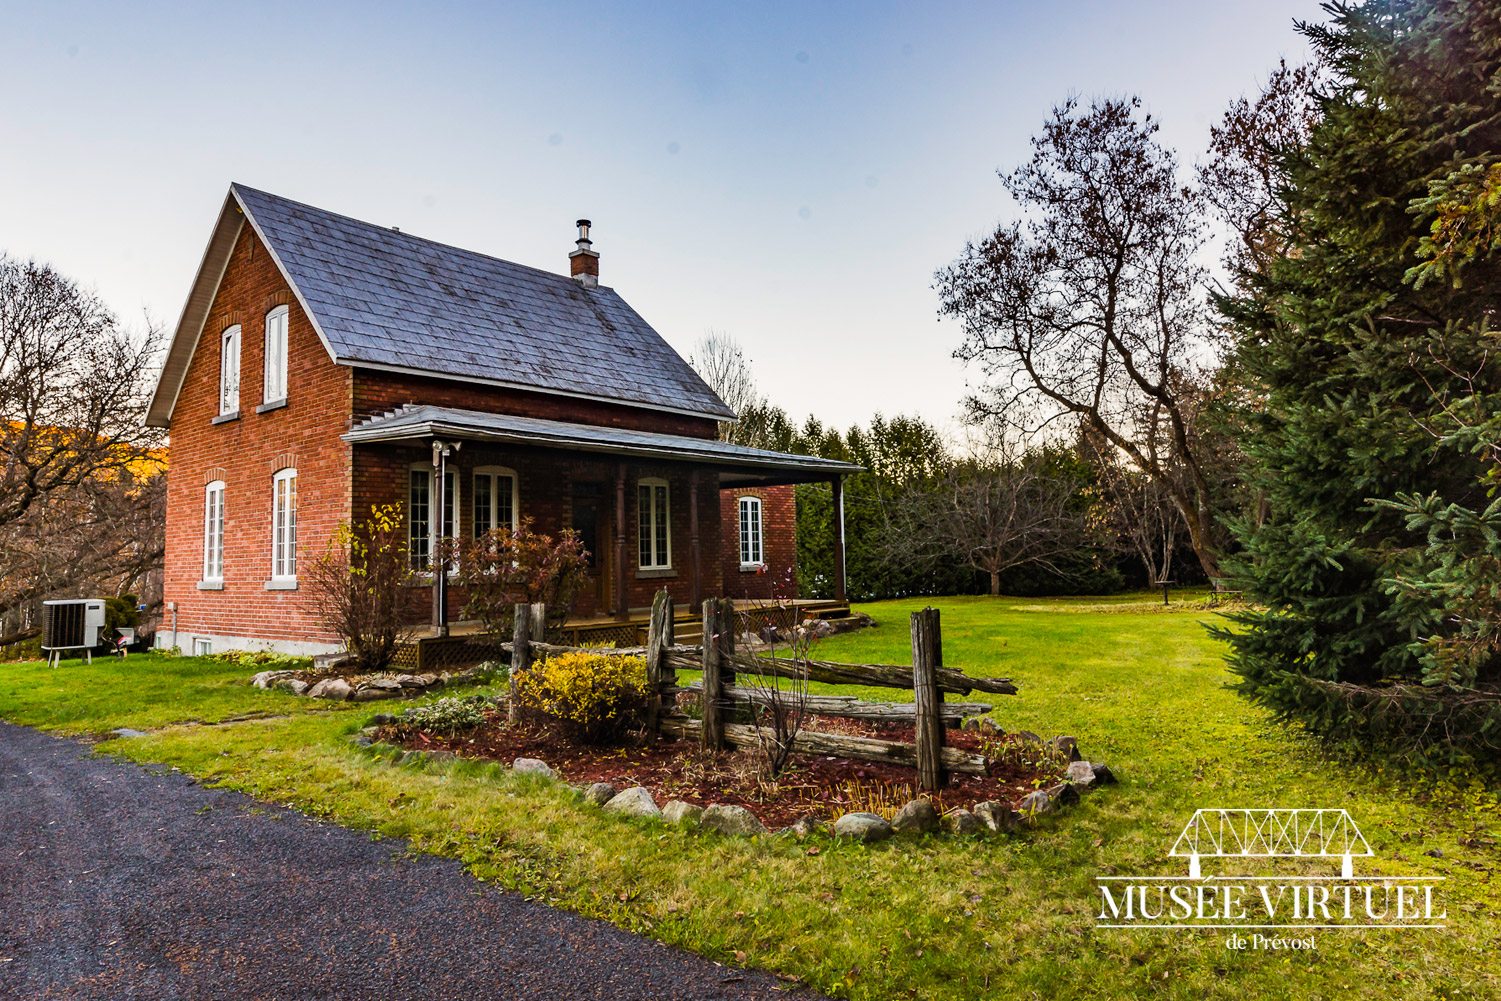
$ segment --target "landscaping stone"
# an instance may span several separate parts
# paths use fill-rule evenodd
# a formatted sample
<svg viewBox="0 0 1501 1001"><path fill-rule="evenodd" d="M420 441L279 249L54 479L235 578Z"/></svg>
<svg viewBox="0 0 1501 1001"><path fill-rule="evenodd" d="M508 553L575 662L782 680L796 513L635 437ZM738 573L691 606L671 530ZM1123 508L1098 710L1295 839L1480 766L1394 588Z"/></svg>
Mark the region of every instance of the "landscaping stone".
<svg viewBox="0 0 1501 1001"><path fill-rule="evenodd" d="M1001 833L1007 833L1015 830L1018 819L1016 812L1009 804L995 801L988 801L975 804L972 812L989 830Z"/></svg>
<svg viewBox="0 0 1501 1001"><path fill-rule="evenodd" d="M644 787L638 786L622 791L608 801L604 806L605 811L620 813L627 816L644 817L660 817L661 813L650 791Z"/></svg>
<svg viewBox="0 0 1501 1001"><path fill-rule="evenodd" d="M402 693L401 687L389 688L383 686L363 685L353 692L352 700L360 702L374 701L400 697Z"/></svg>
<svg viewBox="0 0 1501 1001"><path fill-rule="evenodd" d="M1064 782L1047 789L1050 798L1060 806L1070 806L1078 804L1081 798L1079 793L1072 783Z"/></svg>
<svg viewBox="0 0 1501 1001"><path fill-rule="evenodd" d="M1054 738L1051 743L1072 762L1077 762L1081 760L1081 756L1078 750L1076 740L1073 736L1059 735Z"/></svg>
<svg viewBox="0 0 1501 1001"><path fill-rule="evenodd" d="M1067 774L1069 781L1079 788L1087 787L1095 782L1095 775L1092 764L1087 761L1076 761L1069 764Z"/></svg>
<svg viewBox="0 0 1501 1001"><path fill-rule="evenodd" d="M928 800L918 799L909 802L898 811L891 822L892 828L896 831L906 833L925 833L937 830L940 825L939 815Z"/></svg>
<svg viewBox="0 0 1501 1001"><path fill-rule="evenodd" d="M403 674L397 676L394 680L401 688L418 689L426 687L430 682L425 681L416 676L408 674Z"/></svg>
<svg viewBox="0 0 1501 1001"><path fill-rule="evenodd" d="M1043 743L1042 738L1037 734L1027 730L1017 731L1016 737L1025 742L1037 743L1039 744Z"/></svg>
<svg viewBox="0 0 1501 1001"><path fill-rule="evenodd" d="M713 804L703 810L700 820L701 827L729 836L753 836L767 833L767 829L755 815L743 806L735 805Z"/></svg>
<svg viewBox="0 0 1501 1001"><path fill-rule="evenodd" d="M1094 775L1094 782L1098 785L1106 785L1115 783L1117 780L1110 768L1106 765L1102 763L1093 763L1091 767Z"/></svg>
<svg viewBox="0 0 1501 1001"><path fill-rule="evenodd" d="M310 686L307 682L294 678L290 678L276 682L276 688L289 692L291 694L300 696L305 694Z"/></svg>
<svg viewBox="0 0 1501 1001"><path fill-rule="evenodd" d="M891 837L893 833L892 825L883 818L875 814L859 812L846 814L840 817L833 825L833 835L848 838L867 843L881 840Z"/></svg>
<svg viewBox="0 0 1501 1001"><path fill-rule="evenodd" d="M518 757L513 762L512 768L516 773L541 775L553 779L559 778L556 771L544 762L536 758Z"/></svg>
<svg viewBox="0 0 1501 1001"><path fill-rule="evenodd" d="M265 689L275 686L277 682L293 678L296 672L292 670L267 670L254 675L251 682L254 687Z"/></svg>
<svg viewBox="0 0 1501 1001"><path fill-rule="evenodd" d="M1025 817L1054 812L1057 808L1046 791L1035 790L1026 795L1017 806L1017 812Z"/></svg>
<svg viewBox="0 0 1501 1001"><path fill-rule="evenodd" d="M988 829L986 823L974 814L967 810L957 809L944 818L949 830L955 835L963 836L981 833Z"/></svg>
<svg viewBox="0 0 1501 1001"><path fill-rule="evenodd" d="M668 824L691 823L698 823L705 811L701 807L678 800L672 800L662 808L662 820Z"/></svg>
<svg viewBox="0 0 1501 1001"><path fill-rule="evenodd" d="M980 720L976 717L967 717L963 722L960 728L965 731L976 731L980 730Z"/></svg>
<svg viewBox="0 0 1501 1001"><path fill-rule="evenodd" d="M353 657L348 651L336 652L337 653L315 655L312 659L312 668L316 671L322 671L341 666L353 661Z"/></svg>
<svg viewBox="0 0 1501 1001"><path fill-rule="evenodd" d="M458 756L451 752L439 750L425 752L427 760L431 762L446 762L456 760Z"/></svg>
<svg viewBox="0 0 1501 1001"><path fill-rule="evenodd" d="M585 802L595 806L603 806L613 798L619 791L613 784L606 782L597 782L590 785L582 791L582 797Z"/></svg>
<svg viewBox="0 0 1501 1001"><path fill-rule="evenodd" d="M378 713L369 718L369 726L376 727L396 723L396 717L390 714L384 713Z"/></svg>
<svg viewBox="0 0 1501 1001"><path fill-rule="evenodd" d="M808 815L798 819L786 829L793 834L801 841L815 834L823 833L825 829L823 824L816 816Z"/></svg>
<svg viewBox="0 0 1501 1001"><path fill-rule="evenodd" d="M362 733L351 738L351 742L357 746L362 747L370 747L373 743L373 739L369 736Z"/></svg>
<svg viewBox="0 0 1501 1001"><path fill-rule="evenodd" d="M1005 732L994 720L988 717L979 718L979 730L984 734L997 737L1004 736Z"/></svg>
<svg viewBox="0 0 1501 1001"><path fill-rule="evenodd" d="M352 688L345 680L338 678L330 678L317 683L306 693L309 697L329 699L339 701L348 700L354 692Z"/></svg>

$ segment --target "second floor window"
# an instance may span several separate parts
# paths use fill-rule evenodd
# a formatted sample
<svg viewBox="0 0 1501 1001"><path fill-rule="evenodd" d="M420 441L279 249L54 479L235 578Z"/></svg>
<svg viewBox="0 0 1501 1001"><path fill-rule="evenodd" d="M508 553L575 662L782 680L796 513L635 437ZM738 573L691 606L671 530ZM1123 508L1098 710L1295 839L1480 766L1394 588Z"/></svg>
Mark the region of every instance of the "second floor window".
<svg viewBox="0 0 1501 1001"><path fill-rule="evenodd" d="M638 488L639 554L639 569L667 569L671 567L670 546L670 521L668 484L664 479L640 479Z"/></svg>
<svg viewBox="0 0 1501 1001"><path fill-rule="evenodd" d="M225 415L237 412L239 407L240 359L240 339L241 329L239 325L233 325L224 330L221 336L221 364L219 414Z"/></svg>
<svg viewBox="0 0 1501 1001"><path fill-rule="evenodd" d="M748 496L739 498L740 563L744 565L760 565L763 561L762 530L762 514L760 497Z"/></svg>
<svg viewBox="0 0 1501 1001"><path fill-rule="evenodd" d="M272 579L280 581L293 581L296 577L297 472L294 467L278 472L274 478L273 506Z"/></svg>
<svg viewBox="0 0 1501 1001"><path fill-rule="evenodd" d="M267 314L265 326L265 354L263 404L283 400L287 394L287 373L288 307L282 304Z"/></svg>
<svg viewBox="0 0 1501 1001"><path fill-rule="evenodd" d="M430 463L416 463L410 468L408 506L409 536L409 559L414 570L431 570L433 519L436 503L433 493L435 472ZM446 470L444 482L445 508L442 530L443 537L452 538L455 533L459 500L454 469ZM450 572L457 570L450 566Z"/></svg>
<svg viewBox="0 0 1501 1001"><path fill-rule="evenodd" d="M224 515L225 482L213 481L205 487L203 579L207 582L221 581L223 577Z"/></svg>

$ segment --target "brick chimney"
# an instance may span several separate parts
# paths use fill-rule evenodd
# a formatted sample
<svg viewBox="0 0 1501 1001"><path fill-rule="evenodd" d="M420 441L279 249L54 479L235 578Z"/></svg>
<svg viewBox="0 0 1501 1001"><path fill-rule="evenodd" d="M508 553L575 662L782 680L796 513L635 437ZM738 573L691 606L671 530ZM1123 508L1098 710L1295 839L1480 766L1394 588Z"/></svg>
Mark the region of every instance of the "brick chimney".
<svg viewBox="0 0 1501 1001"><path fill-rule="evenodd" d="M594 288L598 286L599 268L599 253L591 249L592 243L589 237L591 222L587 219L579 219L576 224L579 230L579 236L577 240L577 249L569 254L571 276L586 288Z"/></svg>

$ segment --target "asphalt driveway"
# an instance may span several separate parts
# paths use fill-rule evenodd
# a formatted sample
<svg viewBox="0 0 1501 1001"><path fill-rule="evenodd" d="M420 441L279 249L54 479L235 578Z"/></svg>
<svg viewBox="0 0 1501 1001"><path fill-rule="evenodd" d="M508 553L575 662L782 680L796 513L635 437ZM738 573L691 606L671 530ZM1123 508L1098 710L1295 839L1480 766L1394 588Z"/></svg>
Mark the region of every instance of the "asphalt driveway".
<svg viewBox="0 0 1501 1001"><path fill-rule="evenodd" d="M785 998L788 985L766 975L731 968L479 883L455 861L425 856L403 857L403 842L381 841L234 793L198 787L182 775L91 754L83 744L0 722L0 998L201 999L612 999Z"/></svg>

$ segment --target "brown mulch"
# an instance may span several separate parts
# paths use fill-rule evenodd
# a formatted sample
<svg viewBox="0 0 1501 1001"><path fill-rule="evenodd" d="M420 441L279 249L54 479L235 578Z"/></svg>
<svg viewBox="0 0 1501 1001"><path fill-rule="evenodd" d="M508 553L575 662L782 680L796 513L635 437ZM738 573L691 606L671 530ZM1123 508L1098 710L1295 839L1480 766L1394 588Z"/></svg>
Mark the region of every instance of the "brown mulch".
<svg viewBox="0 0 1501 1001"><path fill-rule="evenodd" d="M495 722L452 737L428 733L407 733L395 726L382 727L379 740L409 749L447 751L461 757L509 763L519 756L542 759L572 785L609 782L620 789L638 785L650 788L660 805L675 798L703 807L713 803L741 805L755 813L769 829L777 829L810 814L829 820L851 810L890 814L917 795L917 773L912 767L821 756L795 755L774 784L760 780L759 755L752 751L707 753L690 740L663 741L655 747L585 747L569 741L554 730L533 724L507 724L502 716ZM941 813L989 800L1013 803L1035 788L1058 781L1056 774L1010 761L992 761L990 776L950 775L947 788L929 798ZM914 740L914 726L813 716L805 729L844 733L909 743ZM980 753L981 735L973 731L948 730L947 746Z"/></svg>

